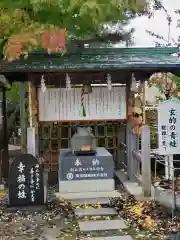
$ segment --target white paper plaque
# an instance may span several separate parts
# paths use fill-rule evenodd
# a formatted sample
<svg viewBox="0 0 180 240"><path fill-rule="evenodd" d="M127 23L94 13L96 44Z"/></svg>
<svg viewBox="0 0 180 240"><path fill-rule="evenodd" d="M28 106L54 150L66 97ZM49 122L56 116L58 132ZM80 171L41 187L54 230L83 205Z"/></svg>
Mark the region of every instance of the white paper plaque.
<svg viewBox="0 0 180 240"><path fill-rule="evenodd" d="M55 121L90 120L109 120L126 119L126 87L113 87L110 92L107 87L92 87L92 93L84 95L84 106L86 114L85 117L80 114L81 104L81 88L72 88L69 92L64 88L49 88L43 93L40 88L38 91L39 115L39 121Z"/></svg>

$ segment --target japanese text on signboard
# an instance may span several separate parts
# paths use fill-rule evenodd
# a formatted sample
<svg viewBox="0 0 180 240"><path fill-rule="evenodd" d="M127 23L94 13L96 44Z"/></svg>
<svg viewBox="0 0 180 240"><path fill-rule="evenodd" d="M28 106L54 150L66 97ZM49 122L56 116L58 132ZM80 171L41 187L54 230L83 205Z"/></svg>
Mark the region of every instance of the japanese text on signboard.
<svg viewBox="0 0 180 240"><path fill-rule="evenodd" d="M69 173L67 173L67 176L66 176L68 180L72 180L74 178L81 180L79 179L84 178L104 178L108 177L108 175L105 171L104 173L104 168L100 165L100 161L96 158L93 158L92 161L92 166L90 167L83 167L82 161L78 158L75 160L74 167L75 168L70 168Z"/></svg>
<svg viewBox="0 0 180 240"><path fill-rule="evenodd" d="M18 191L17 195L18 199L26 199L29 192L30 192L30 198L32 203L36 202L35 201L35 196L36 192L40 190L40 168L39 164L36 164L34 168L33 166L30 170L30 180L29 178L30 183L28 185L28 176L25 175L24 171L26 167L22 162L20 162L18 168L17 182L18 184Z"/></svg>
<svg viewBox="0 0 180 240"><path fill-rule="evenodd" d="M169 108L168 124L166 125L161 125L161 130L162 142L162 146L165 148L163 149L170 148L174 148L178 147L178 140L177 123L177 113L176 109L172 108L170 110Z"/></svg>
<svg viewBox="0 0 180 240"><path fill-rule="evenodd" d="M18 168L18 174L17 178L18 188L18 194L17 192L18 196L17 195L18 199L26 199L27 197L25 189L26 185L26 178L24 172L24 170L26 166L21 162L20 161Z"/></svg>

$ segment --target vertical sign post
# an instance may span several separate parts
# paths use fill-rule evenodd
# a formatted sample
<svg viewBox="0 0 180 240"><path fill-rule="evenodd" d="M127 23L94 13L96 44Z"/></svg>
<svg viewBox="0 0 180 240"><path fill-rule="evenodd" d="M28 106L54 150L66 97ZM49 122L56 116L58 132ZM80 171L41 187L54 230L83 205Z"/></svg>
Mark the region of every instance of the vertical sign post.
<svg viewBox="0 0 180 240"><path fill-rule="evenodd" d="M158 109L158 127L159 149L159 154L165 156L165 161L166 165L165 170L165 176L168 180L173 178L173 155L176 154L180 154L180 100L173 98L159 104Z"/></svg>

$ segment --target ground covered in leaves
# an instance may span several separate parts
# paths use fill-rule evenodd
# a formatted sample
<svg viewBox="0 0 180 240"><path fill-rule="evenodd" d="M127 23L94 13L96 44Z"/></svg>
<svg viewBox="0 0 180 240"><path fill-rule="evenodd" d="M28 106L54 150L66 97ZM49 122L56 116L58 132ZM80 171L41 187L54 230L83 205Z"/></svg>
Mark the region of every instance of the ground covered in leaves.
<svg viewBox="0 0 180 240"><path fill-rule="evenodd" d="M17 210L11 209L11 212L7 207L7 192L0 192L0 237L4 240L22 240L48 240L52 239L67 240L72 240L79 239L83 236L88 237L97 236L96 233L88 233L84 236L79 230L78 225L72 209L81 207L86 208L92 207L96 208L100 208L102 207L99 203L95 206L84 205L78 206L73 206L69 203L62 201L60 202L50 197L47 204L42 208L33 209L29 208ZM129 227L127 230L109 231L105 231L102 233L98 233L98 236L126 235L126 234L130 235L135 239L145 239L149 240L153 239L156 240L165 239L180 240L180 236L176 234L180 229L180 221L176 220L172 222L171 217L167 215L165 209L164 209L153 201L137 201L131 196L129 196L126 192L122 192L122 197L111 199L111 207L115 207L118 212L118 217L103 217L106 220L117 218L123 218ZM83 220L97 220L102 219L101 215L94 217L87 217ZM50 192L55 191L50 188ZM102 206L107 207L109 206Z"/></svg>
<svg viewBox="0 0 180 240"><path fill-rule="evenodd" d="M120 198L116 198L112 199L112 204L116 209L121 217L126 220L126 222L129 227L129 229L125 232L135 237L135 239L173 239L172 236L177 236L180 231L180 221L177 219L172 220L171 216L166 213L166 209L151 200L149 201L136 201L134 197L125 194ZM180 240L180 236L176 240Z"/></svg>
<svg viewBox="0 0 180 240"><path fill-rule="evenodd" d="M68 203L63 202L58 202L54 199L50 197L46 205L42 207L31 207L21 208L17 210L17 208L7 208L7 192L1 191L0 194L0 240L3 236L2 240L44 240L55 239L60 233L61 229L65 230L66 229L73 229L74 216L72 206ZM54 189L49 189L50 194L51 196Z"/></svg>

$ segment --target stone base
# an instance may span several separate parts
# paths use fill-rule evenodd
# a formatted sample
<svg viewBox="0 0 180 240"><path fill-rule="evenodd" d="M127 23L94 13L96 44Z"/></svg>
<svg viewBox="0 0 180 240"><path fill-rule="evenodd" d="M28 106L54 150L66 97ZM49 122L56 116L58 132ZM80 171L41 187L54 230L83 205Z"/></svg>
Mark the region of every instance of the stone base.
<svg viewBox="0 0 180 240"><path fill-rule="evenodd" d="M39 206L26 206L22 207L24 206L20 207L21 206L15 207L11 207L11 206L6 209L8 211L6 212L16 213L18 211L25 213L25 214L30 213L41 213L45 211L46 209L47 208L43 205Z"/></svg>
<svg viewBox="0 0 180 240"><path fill-rule="evenodd" d="M109 192L115 190L115 186L114 179L104 179L102 180L91 180L67 181L59 181L59 192L62 193L66 193L64 192L71 193L76 192L74 193L81 192Z"/></svg>
<svg viewBox="0 0 180 240"><path fill-rule="evenodd" d="M121 193L115 190L113 191L97 192L74 192L70 193L66 192L61 192L55 193L56 198L60 200L62 200L62 199L70 201L77 205L84 205L84 202L88 202L86 203L90 205L95 205L99 203L103 205L109 205L110 203L109 198L115 198L123 196L121 194Z"/></svg>
<svg viewBox="0 0 180 240"><path fill-rule="evenodd" d="M173 207L173 194L172 190L167 189L169 190L163 188L159 186L155 186L154 189L154 197L155 201L159 202L162 205L168 209L172 209ZM176 194L175 201L175 207L178 209L176 210L180 210L180 194Z"/></svg>

